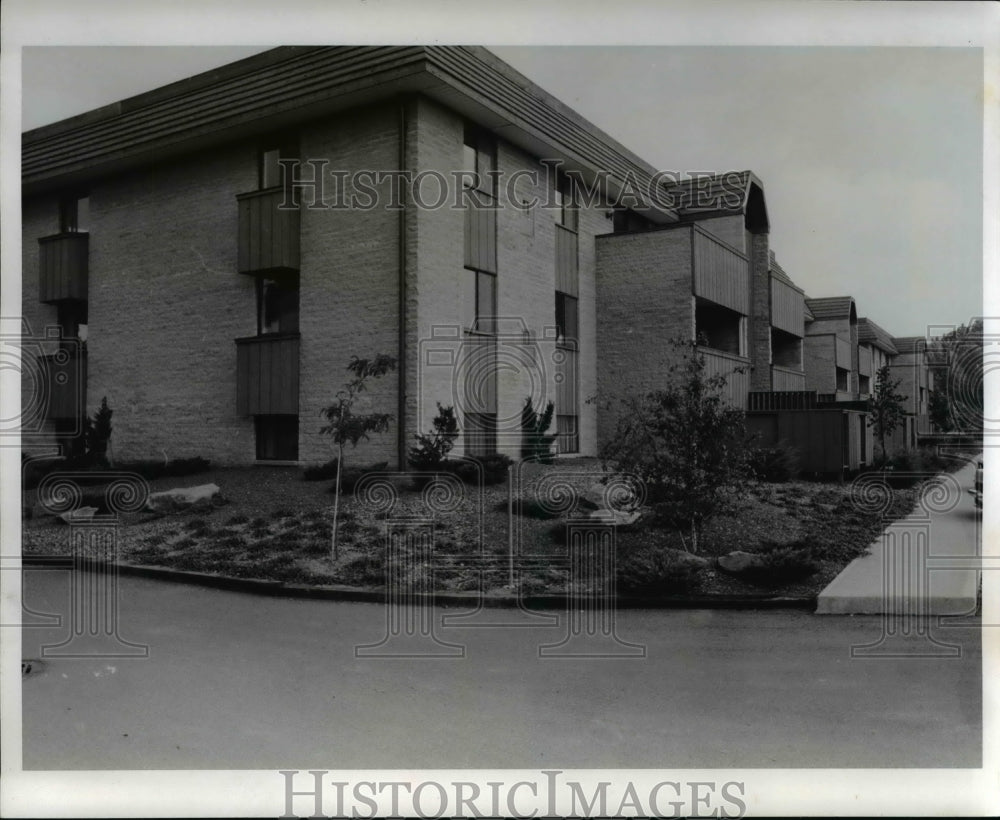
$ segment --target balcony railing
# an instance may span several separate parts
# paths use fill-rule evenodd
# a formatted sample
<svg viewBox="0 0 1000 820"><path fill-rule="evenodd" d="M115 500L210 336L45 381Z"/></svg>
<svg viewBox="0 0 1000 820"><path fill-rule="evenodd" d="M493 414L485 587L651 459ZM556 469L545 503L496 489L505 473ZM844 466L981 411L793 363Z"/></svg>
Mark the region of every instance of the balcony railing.
<svg viewBox="0 0 1000 820"><path fill-rule="evenodd" d="M805 375L802 371L776 365L772 365L771 369L772 377L772 390L777 391L801 391L805 390Z"/></svg>
<svg viewBox="0 0 1000 820"><path fill-rule="evenodd" d="M237 411L240 416L297 414L299 406L299 356L300 340L298 334L290 335L268 335L236 339L237 353Z"/></svg>
<svg viewBox="0 0 1000 820"><path fill-rule="evenodd" d="M285 200L286 192L279 188L241 194L237 196L238 210L238 272L251 275L270 272L294 272L300 269L300 217L298 209L281 207Z"/></svg>
<svg viewBox="0 0 1000 820"><path fill-rule="evenodd" d="M64 233L39 239L39 302L52 303L68 300L86 301L88 286L88 269L89 233Z"/></svg>
<svg viewBox="0 0 1000 820"><path fill-rule="evenodd" d="M696 226L693 232L694 294L746 316L749 312L749 263L747 257Z"/></svg>
<svg viewBox="0 0 1000 820"><path fill-rule="evenodd" d="M852 369L851 347L848 340L836 336L835 350L836 362L836 366L848 370Z"/></svg>
<svg viewBox="0 0 1000 820"><path fill-rule="evenodd" d="M731 405L745 409L747 405L747 396L749 391L750 377L749 371L750 363L748 358L705 347L699 346L698 351L704 358L706 364L705 373L707 377L722 375L726 377L726 386L723 392L724 397Z"/></svg>

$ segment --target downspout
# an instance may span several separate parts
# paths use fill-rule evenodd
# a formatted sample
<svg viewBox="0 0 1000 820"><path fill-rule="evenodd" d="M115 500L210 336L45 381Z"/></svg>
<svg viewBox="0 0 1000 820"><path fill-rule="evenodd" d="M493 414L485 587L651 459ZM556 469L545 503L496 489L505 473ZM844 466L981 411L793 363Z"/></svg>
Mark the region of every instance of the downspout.
<svg viewBox="0 0 1000 820"><path fill-rule="evenodd" d="M402 100L399 106L399 126L398 154L400 208L398 212L398 292L399 330L398 334L397 447L398 470L406 470L407 440L405 421L407 372L406 363L407 346L406 341L407 326L406 319L407 303L406 262L406 230L407 212L406 199L408 192L405 179L407 142L406 137L407 123L406 101Z"/></svg>

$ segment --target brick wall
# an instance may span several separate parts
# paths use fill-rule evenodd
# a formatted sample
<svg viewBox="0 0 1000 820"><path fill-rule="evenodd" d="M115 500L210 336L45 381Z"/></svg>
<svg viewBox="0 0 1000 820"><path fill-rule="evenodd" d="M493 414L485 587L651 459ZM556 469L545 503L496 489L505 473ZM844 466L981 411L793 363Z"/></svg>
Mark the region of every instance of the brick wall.
<svg viewBox="0 0 1000 820"><path fill-rule="evenodd" d="M682 227L651 232L602 236L596 240L597 300L602 307L597 315L598 393L600 405L611 409L598 415L598 440L604 444L615 429L617 398L637 397L662 386L666 368L673 362L673 350L668 342L672 338L693 339L694 325L691 261L692 228Z"/></svg>
<svg viewBox="0 0 1000 820"><path fill-rule="evenodd" d="M357 198L357 208L302 209L301 218L300 331L301 335L299 461L316 462L331 458L330 444L317 434L322 422L319 411L332 401L348 375L345 368L352 356L368 358L380 353L398 355L398 212L383 206L390 199L389 180L374 186L381 200L366 208L359 190L348 188L344 195ZM359 109L302 127L300 134L301 157L329 159L328 171L392 170L398 168L399 114L397 106L385 105L373 108ZM396 462L398 417L387 431L345 453L345 463L366 464L377 461ZM360 412L385 412L397 416L398 374L391 374L372 382L355 409ZM331 185L326 198L332 205L337 199Z"/></svg>
<svg viewBox="0 0 1000 820"><path fill-rule="evenodd" d="M805 389L822 393L834 393L836 389L836 365L834 336L829 334L821 335L814 334L806 336L803 340L803 355L805 374Z"/></svg>
<svg viewBox="0 0 1000 820"><path fill-rule="evenodd" d="M761 233L751 235L750 263L751 293L749 351L751 360L750 389L754 391L770 391L772 387L770 364L771 356L771 327L770 323L771 309L769 235Z"/></svg>
<svg viewBox="0 0 1000 820"><path fill-rule="evenodd" d="M255 333L255 299L252 279L236 273L237 231L236 194L256 187L256 157L253 145L240 144L162 164L96 183L90 187L90 274L89 278L88 405L92 413L104 395L114 411L112 444L117 458L176 458L201 454L219 463L239 463L254 458L252 421L235 415L236 357L234 338Z"/></svg>

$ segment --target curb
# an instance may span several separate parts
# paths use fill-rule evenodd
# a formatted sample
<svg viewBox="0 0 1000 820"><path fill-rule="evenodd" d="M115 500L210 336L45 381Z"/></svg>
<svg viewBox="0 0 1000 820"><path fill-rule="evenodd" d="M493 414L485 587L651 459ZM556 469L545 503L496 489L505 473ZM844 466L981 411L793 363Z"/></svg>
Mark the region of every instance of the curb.
<svg viewBox="0 0 1000 820"><path fill-rule="evenodd" d="M274 597L386 604L385 590L336 585L307 585L257 579L249 579L156 566L132 564L121 562L88 562L85 566L89 571L114 572L125 575ZM763 594L742 595L662 596L619 596L613 601L618 609L795 609L816 612L817 596L771 596ZM538 610L567 609L573 596L562 594L517 596L508 594L483 596L474 592L444 592L440 593L416 593L416 600L430 600L434 606L468 608L522 608ZM52 566L53 556L27 555L22 557L22 567ZM585 603L589 606L608 599L587 597ZM72 559L66 556L67 568L71 566Z"/></svg>

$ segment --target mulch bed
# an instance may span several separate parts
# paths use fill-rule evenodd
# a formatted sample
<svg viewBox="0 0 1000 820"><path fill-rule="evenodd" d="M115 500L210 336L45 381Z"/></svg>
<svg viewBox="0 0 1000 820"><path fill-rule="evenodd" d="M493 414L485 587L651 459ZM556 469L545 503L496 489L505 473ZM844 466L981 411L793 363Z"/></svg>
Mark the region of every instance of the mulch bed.
<svg viewBox="0 0 1000 820"><path fill-rule="evenodd" d="M128 563L300 584L342 584L375 589L385 584L387 500L392 498L391 519L410 519L432 534L435 570L415 560L405 570L421 588L452 591L501 590L508 584L507 564L510 539L507 483L477 489L452 481L447 486L415 491L410 480L400 476L376 489L342 498L339 529L340 555L336 562L331 556L333 494L328 481L305 482L296 468L260 467L217 469L182 478L163 478L148 482L152 491L211 483L220 486L223 503L195 512L167 515L139 512L120 516L119 559ZM782 585L749 583L712 566L699 571L689 593L700 595L771 594L785 596L816 596L853 558L863 555L889 522L907 514L915 505L917 490L894 490L891 507L884 513L860 510L850 499L849 484L799 482L749 485L740 511L713 519L705 529L701 553L710 559L735 550L761 552L786 547L809 551L817 570L808 577ZM551 465L524 465L518 497L526 503L513 518L514 541L524 559L519 591L537 595L567 591L567 549L559 535L567 517L583 507L561 503L591 486L603 476L598 460L576 458ZM60 555L69 551L69 527L40 512L34 490L24 493L24 504L35 512L23 526L23 550L26 555ZM685 548L680 535L657 526L646 526L636 531L617 532L618 560L646 550Z"/></svg>

